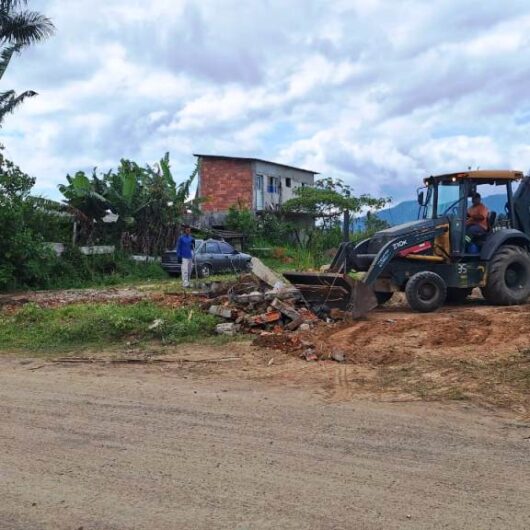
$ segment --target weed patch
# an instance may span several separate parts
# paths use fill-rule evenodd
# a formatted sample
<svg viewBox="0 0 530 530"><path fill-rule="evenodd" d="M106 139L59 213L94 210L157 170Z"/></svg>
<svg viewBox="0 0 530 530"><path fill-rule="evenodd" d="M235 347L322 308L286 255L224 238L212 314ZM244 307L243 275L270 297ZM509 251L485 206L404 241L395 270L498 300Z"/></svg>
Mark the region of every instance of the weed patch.
<svg viewBox="0 0 530 530"><path fill-rule="evenodd" d="M171 344L194 341L212 335L217 322L216 318L192 307L174 309L160 306L150 301L143 301L139 303L126 305L113 303L109 304L76 304L52 308L41 308L34 304L28 304L14 314L0 314L0 347L5 350L45 351L49 350L70 349L132 340L136 341L155 340Z"/></svg>

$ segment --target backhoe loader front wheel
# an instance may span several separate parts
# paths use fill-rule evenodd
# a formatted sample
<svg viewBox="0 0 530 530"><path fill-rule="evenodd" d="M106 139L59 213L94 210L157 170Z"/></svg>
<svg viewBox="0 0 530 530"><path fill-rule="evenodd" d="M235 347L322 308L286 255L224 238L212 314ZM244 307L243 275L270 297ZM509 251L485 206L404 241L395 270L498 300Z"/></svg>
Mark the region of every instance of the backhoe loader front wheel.
<svg viewBox="0 0 530 530"><path fill-rule="evenodd" d="M444 304L447 294L447 287L444 281L438 274L427 271L414 274L407 282L405 290L407 301L411 308L420 312L433 312Z"/></svg>
<svg viewBox="0 0 530 530"><path fill-rule="evenodd" d="M497 305L515 305L525 303L530 295L530 254L526 249L513 245L506 245L499 249L491 260L488 273L486 286L482 288L482 293L489 303Z"/></svg>

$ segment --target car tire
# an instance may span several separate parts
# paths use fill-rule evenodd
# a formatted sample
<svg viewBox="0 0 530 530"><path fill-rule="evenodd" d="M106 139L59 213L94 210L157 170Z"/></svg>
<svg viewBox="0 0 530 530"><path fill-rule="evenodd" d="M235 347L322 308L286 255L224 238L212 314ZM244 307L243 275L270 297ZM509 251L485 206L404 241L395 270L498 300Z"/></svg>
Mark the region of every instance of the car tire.
<svg viewBox="0 0 530 530"><path fill-rule="evenodd" d="M438 274L429 271L425 271L414 274L408 281L405 290L407 300L410 306L413 310L425 313L434 311L443 305L446 299L447 289L445 282Z"/></svg>
<svg viewBox="0 0 530 530"><path fill-rule="evenodd" d="M489 303L496 305L518 305L526 302L530 295L530 254L526 249L513 245L507 245L499 248L490 263L488 273L486 286L482 288L482 294Z"/></svg>
<svg viewBox="0 0 530 530"><path fill-rule="evenodd" d="M208 278L212 273L212 266L206 263L197 266L197 270L199 278Z"/></svg>

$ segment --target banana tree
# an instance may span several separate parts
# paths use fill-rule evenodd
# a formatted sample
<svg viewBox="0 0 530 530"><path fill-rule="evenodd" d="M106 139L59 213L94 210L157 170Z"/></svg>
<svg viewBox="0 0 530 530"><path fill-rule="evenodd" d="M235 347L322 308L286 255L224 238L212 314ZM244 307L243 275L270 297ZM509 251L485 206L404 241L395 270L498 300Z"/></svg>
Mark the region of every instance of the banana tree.
<svg viewBox="0 0 530 530"><path fill-rule="evenodd" d="M103 179L106 185L105 196L113 213L118 215L116 226L120 240L120 246L125 250L130 250L134 245L135 233L137 226L136 217L145 205L146 200L142 191L142 185L144 178L145 169L139 166L134 162L122 159L118 168L117 172L110 171L105 175Z"/></svg>
<svg viewBox="0 0 530 530"><path fill-rule="evenodd" d="M170 167L169 152L153 167L147 165L142 182L141 193L145 200L144 204L137 212L137 241L142 252L159 255L168 248L173 246L179 231L179 227L183 216L188 208L197 208L197 201L187 202L190 194L192 185L198 172L197 166L188 178L177 186Z"/></svg>
<svg viewBox="0 0 530 530"><path fill-rule="evenodd" d="M98 178L94 169L91 180L81 171L77 172L72 178L69 174L66 177L68 184L61 184L57 187L64 197L71 211L75 212L77 219L80 223L80 234L88 243L92 242L95 227L100 224L110 208L110 204L105 196L106 186L104 181Z"/></svg>

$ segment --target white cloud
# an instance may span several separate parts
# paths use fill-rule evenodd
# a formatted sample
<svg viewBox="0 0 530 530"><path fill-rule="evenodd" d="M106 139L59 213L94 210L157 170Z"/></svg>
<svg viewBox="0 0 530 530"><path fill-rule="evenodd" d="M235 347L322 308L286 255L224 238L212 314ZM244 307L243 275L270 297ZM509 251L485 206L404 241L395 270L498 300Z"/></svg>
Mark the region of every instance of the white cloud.
<svg viewBox="0 0 530 530"><path fill-rule="evenodd" d="M509 167L526 170L530 165L530 97L526 88L530 79L530 5L522 0L499 4L480 1L434 0L430 3L419 0L290 0L287 9L284 1L192 0L76 0L38 0L33 5L54 19L58 29L56 37L17 56L2 81L5 88L34 89L41 94L7 119L0 135L15 161L37 177L37 189L50 194L67 172L116 165L122 156L142 162L153 162L169 149L177 175L186 176L194 165L193 151L262 157L295 164L350 181L357 191L392 196L398 200L411 197L422 175L480 166Z"/></svg>

